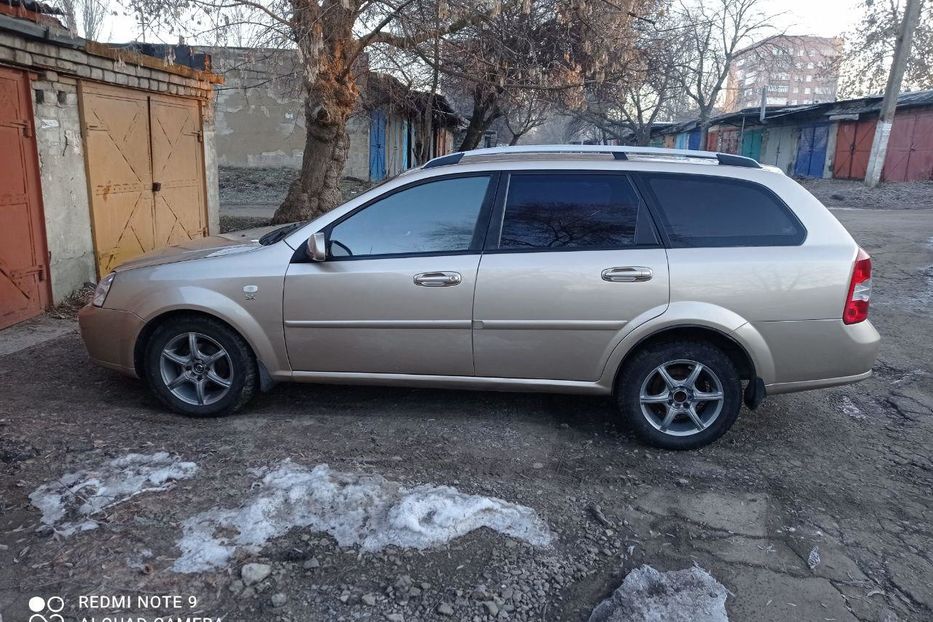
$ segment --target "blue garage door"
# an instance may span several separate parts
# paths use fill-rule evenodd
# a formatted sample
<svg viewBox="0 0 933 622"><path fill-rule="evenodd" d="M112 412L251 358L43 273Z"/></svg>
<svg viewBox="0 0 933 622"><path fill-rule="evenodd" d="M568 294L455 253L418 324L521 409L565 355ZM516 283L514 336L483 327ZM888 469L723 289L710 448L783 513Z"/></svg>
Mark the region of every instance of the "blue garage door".
<svg viewBox="0 0 933 622"><path fill-rule="evenodd" d="M693 150L700 150L700 129L698 128L693 130L689 133L688 144L688 149Z"/></svg>
<svg viewBox="0 0 933 622"><path fill-rule="evenodd" d="M799 177L814 178L822 177L824 168L827 148L829 128L828 124L817 124L801 127L796 161L794 169L794 174Z"/></svg>
<svg viewBox="0 0 933 622"><path fill-rule="evenodd" d="M380 181L386 176L386 160L385 153L386 131L386 117L384 112L380 110L373 110L371 114L370 141L370 181Z"/></svg>

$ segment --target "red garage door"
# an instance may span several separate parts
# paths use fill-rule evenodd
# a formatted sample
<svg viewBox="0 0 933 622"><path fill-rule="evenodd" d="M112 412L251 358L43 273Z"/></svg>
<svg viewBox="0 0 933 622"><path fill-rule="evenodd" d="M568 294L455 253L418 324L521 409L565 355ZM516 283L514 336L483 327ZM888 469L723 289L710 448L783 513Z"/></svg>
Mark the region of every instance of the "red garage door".
<svg viewBox="0 0 933 622"><path fill-rule="evenodd" d="M838 126L836 148L833 167L833 177L841 179L854 179L861 180L865 178L870 153L876 127L877 118L857 121L841 121Z"/></svg>
<svg viewBox="0 0 933 622"><path fill-rule="evenodd" d="M889 141L883 172L883 181L919 181L933 179L933 110L908 110L896 113Z"/></svg>
<svg viewBox="0 0 933 622"><path fill-rule="evenodd" d="M45 279L46 262L43 219L41 213L38 177L38 162L33 132L32 111L28 79L24 72L0 68L0 178L0 286L0 329L41 313L47 303L48 297Z"/></svg>

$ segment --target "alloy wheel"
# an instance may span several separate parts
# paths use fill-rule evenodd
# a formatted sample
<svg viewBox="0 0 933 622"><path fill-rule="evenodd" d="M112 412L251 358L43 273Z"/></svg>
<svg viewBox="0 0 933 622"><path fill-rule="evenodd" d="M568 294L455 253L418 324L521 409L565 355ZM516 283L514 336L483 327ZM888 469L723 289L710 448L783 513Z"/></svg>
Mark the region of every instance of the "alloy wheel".
<svg viewBox="0 0 933 622"><path fill-rule="evenodd" d="M639 394L641 412L651 426L665 434L676 436L690 436L701 432L709 427L719 416L723 409L724 395L722 384L711 368L693 360L679 359L662 363L648 374L641 387Z"/></svg>
<svg viewBox="0 0 933 622"><path fill-rule="evenodd" d="M226 350L214 339L204 334L196 332L188 332L177 335L166 344L161 353L160 360L161 377L165 385L174 396L185 403L202 406L212 404L222 399L229 392L234 376L232 361Z"/></svg>

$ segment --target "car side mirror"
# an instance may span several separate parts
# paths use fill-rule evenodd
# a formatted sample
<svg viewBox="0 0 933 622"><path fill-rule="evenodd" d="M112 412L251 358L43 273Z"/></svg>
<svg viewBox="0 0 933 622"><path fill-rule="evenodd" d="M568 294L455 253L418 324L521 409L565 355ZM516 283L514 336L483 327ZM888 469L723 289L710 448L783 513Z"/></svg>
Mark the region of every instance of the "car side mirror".
<svg viewBox="0 0 933 622"><path fill-rule="evenodd" d="M307 242L307 253L313 262L321 262L325 261L327 257L326 242L326 234L323 232L314 232Z"/></svg>

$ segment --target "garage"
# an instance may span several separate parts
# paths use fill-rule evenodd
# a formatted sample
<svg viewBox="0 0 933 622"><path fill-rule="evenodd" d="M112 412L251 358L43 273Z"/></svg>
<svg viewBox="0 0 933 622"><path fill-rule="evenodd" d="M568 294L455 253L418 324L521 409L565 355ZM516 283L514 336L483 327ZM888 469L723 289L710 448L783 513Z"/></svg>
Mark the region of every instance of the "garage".
<svg viewBox="0 0 933 622"><path fill-rule="evenodd" d="M852 179L861 180L865 177L876 126L878 119L866 119L857 121L843 121L838 124L833 171L833 177L840 179Z"/></svg>
<svg viewBox="0 0 933 622"><path fill-rule="evenodd" d="M0 67L0 144L4 145L0 152L0 221L3 225L0 229L0 329L39 314L48 305L48 287L45 243L38 164L28 78L27 72Z"/></svg>
<svg viewBox="0 0 933 622"><path fill-rule="evenodd" d="M933 179L933 110L927 109L898 110L892 127L882 177L883 181L921 181Z"/></svg>
<svg viewBox="0 0 933 622"><path fill-rule="evenodd" d="M794 176L805 178L822 178L824 169L829 137L829 125L825 123L818 123L800 127L800 131L797 154L794 169Z"/></svg>
<svg viewBox="0 0 933 622"><path fill-rule="evenodd" d="M80 89L94 242L98 276L103 276L121 263L154 249L205 236L208 232L201 127L200 103L196 100L83 82Z"/></svg>

